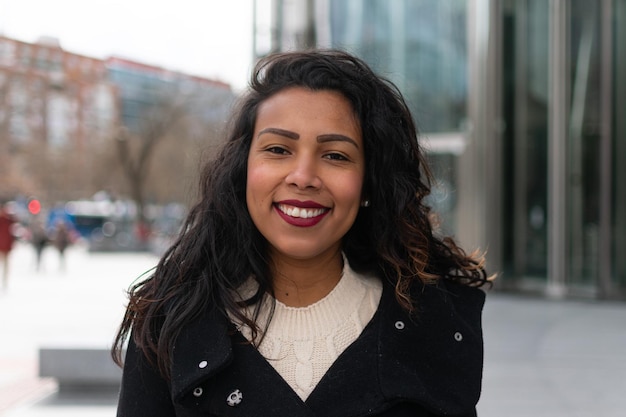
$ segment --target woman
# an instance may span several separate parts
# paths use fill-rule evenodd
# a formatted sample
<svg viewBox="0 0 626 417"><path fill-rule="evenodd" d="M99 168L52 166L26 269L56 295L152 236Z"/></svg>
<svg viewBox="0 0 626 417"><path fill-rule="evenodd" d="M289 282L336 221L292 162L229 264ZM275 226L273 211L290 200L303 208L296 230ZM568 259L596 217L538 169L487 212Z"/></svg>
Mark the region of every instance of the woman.
<svg viewBox="0 0 626 417"><path fill-rule="evenodd" d="M482 365L481 311L485 294L477 288L487 282L481 257L467 255L450 239L434 235L429 208L424 203L431 179L409 110L395 86L375 75L363 61L341 51L314 51L276 54L258 62L248 92L243 98L221 153L202 172L200 201L191 209L181 234L149 278L131 288L130 301L112 353L119 363L124 342L130 334L117 416L370 416L473 416L480 392Z"/></svg>

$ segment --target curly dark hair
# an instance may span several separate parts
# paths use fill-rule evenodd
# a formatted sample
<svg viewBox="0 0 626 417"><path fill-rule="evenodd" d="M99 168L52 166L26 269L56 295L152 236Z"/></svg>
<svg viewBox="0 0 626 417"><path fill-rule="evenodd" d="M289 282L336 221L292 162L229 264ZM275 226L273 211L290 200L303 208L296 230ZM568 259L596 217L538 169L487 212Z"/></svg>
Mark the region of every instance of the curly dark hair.
<svg viewBox="0 0 626 417"><path fill-rule="evenodd" d="M151 275L130 288L127 311L116 337L112 351L114 359L120 365L123 345L131 330L133 339L146 356L154 360L163 376L169 376L169 360L179 329L210 307L225 315L230 314L259 332L253 320L244 316L232 292L250 277L254 277L260 286L255 300L266 292L272 293L267 241L254 226L247 209L246 200L247 161L259 105L278 92L289 87L303 87L314 91L329 90L339 92L349 100L360 123L363 138L366 169L363 194L370 202L370 208L360 210L354 224L342 241L342 249L352 268L360 272L375 273L394 284L398 302L409 311L414 308L410 291L414 283L432 284L441 278L477 286L488 282L483 266L483 258L476 253L468 255L451 238L438 236L433 232L432 213L423 200L429 194L432 177L419 144L414 120L401 94L391 82L375 74L365 62L350 54L336 49L273 54L260 60L255 67L248 91L240 100L238 109L231 121L224 146L215 158L206 165L201 175L199 200L190 210L179 237L164 255Z"/></svg>

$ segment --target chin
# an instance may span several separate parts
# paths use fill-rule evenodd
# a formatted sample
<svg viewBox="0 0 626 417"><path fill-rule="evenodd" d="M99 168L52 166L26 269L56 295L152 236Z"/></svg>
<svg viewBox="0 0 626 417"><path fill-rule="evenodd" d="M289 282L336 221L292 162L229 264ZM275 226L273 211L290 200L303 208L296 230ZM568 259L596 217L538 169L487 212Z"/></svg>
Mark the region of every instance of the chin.
<svg viewBox="0 0 626 417"><path fill-rule="evenodd" d="M274 247L274 252L277 256L284 257L296 260L307 260L314 259L321 256L328 254L330 252L335 250L335 247L330 248L308 247L300 247L293 245L286 245L282 247Z"/></svg>

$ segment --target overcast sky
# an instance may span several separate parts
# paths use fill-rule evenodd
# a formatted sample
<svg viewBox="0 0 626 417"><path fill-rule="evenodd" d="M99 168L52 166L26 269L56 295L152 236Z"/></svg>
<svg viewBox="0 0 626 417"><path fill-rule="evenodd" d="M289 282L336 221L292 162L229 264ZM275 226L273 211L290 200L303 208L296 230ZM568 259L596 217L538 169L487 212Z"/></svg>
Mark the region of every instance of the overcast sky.
<svg viewBox="0 0 626 417"><path fill-rule="evenodd" d="M36 42L42 35L57 38L65 50L97 58L119 56L171 69L228 82L237 90L245 87L252 60L252 16L253 0L0 0L0 34L27 42Z"/></svg>

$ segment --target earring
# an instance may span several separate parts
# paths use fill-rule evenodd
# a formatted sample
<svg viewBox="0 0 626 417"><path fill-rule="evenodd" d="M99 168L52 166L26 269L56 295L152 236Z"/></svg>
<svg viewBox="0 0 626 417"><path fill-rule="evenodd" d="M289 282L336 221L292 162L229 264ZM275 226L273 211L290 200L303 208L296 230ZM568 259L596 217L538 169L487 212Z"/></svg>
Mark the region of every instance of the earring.
<svg viewBox="0 0 626 417"><path fill-rule="evenodd" d="M361 203L361 207L369 207L370 205L370 201L368 200L363 200Z"/></svg>

